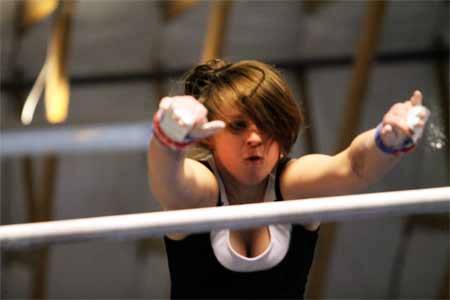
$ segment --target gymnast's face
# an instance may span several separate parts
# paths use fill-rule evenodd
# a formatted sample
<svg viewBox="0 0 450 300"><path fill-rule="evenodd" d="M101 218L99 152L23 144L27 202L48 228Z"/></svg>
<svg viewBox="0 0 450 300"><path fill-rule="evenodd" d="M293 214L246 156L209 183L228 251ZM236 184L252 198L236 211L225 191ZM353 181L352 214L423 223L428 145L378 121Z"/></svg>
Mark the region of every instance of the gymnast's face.
<svg viewBox="0 0 450 300"><path fill-rule="evenodd" d="M280 157L280 149L279 144L258 129L252 121L238 112L231 110L226 117L228 119L226 128L215 135L211 139L212 151L217 165L219 169L225 176L237 181L241 184L248 185L255 185L261 183L271 172Z"/></svg>

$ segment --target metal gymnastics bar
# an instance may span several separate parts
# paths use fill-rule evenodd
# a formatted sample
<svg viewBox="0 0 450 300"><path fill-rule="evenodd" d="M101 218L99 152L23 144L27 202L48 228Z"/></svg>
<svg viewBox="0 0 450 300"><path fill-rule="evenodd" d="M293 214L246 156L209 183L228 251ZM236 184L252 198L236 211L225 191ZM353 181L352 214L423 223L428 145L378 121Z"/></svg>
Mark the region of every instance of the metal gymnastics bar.
<svg viewBox="0 0 450 300"><path fill-rule="evenodd" d="M132 123L117 125L105 125L70 127L55 127L51 129L22 129L10 130L0 133L0 157L11 157L27 155L58 154L83 153L90 153L96 151L111 151L142 150L146 149L152 133L152 127L150 122L142 122L140 123Z"/></svg>
<svg viewBox="0 0 450 300"><path fill-rule="evenodd" d="M450 187L434 188L341 196L251 204L156 212L100 217L22 224L0 226L0 246L4 249L28 247L45 244L65 243L95 240L121 240L134 239L180 232L190 233L207 232L214 229L229 228L233 229L254 227L271 224L294 223L304 223L316 221L339 221L378 216L398 216L416 213L450 213Z"/></svg>

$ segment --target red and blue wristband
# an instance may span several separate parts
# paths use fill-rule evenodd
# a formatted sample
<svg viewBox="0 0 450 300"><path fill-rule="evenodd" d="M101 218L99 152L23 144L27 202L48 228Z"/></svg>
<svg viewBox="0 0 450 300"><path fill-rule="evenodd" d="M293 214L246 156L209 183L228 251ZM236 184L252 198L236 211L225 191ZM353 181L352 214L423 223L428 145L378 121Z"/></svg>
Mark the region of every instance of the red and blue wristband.
<svg viewBox="0 0 450 300"><path fill-rule="evenodd" d="M414 149L416 145L415 144L413 140L409 137L403 141L403 143L398 147L391 147L384 144L381 137L381 131L382 125L381 123L376 127L375 136L375 142L378 148L383 152L387 154L397 155L401 153L405 153L409 152Z"/></svg>
<svg viewBox="0 0 450 300"><path fill-rule="evenodd" d="M153 134L160 143L164 146L173 150L183 150L194 142L192 139L186 139L186 141L181 142L177 142L173 140L164 133L160 126L160 122L161 112L158 111L155 115L154 114L152 126L153 124Z"/></svg>

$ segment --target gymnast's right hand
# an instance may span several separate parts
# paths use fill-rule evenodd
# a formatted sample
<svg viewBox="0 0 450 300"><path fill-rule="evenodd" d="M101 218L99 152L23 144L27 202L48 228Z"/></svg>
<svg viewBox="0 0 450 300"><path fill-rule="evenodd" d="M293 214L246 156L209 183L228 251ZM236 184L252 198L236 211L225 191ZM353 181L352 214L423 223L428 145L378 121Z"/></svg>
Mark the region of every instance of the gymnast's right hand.
<svg viewBox="0 0 450 300"><path fill-rule="evenodd" d="M207 110L204 105L191 96L176 96L174 97L163 97L159 105L159 109L155 115L153 122L154 135L163 145L176 150L182 149L199 140L210 136L216 133L225 127L225 122L218 120L208 122L207 117Z"/></svg>

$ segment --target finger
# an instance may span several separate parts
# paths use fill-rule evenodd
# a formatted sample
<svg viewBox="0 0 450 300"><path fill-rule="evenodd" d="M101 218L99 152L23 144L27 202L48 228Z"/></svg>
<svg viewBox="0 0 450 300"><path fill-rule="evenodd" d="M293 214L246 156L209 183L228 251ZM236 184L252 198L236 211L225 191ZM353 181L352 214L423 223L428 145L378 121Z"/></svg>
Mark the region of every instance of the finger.
<svg viewBox="0 0 450 300"><path fill-rule="evenodd" d="M204 129L196 128L189 133L189 137L193 139L198 140L205 138L206 138L215 134L219 131L221 130L221 128L219 129L214 128Z"/></svg>
<svg viewBox="0 0 450 300"><path fill-rule="evenodd" d="M401 138L406 135L409 134L409 131L406 133L402 130L396 126L395 127L389 124L388 124L383 127L381 132L383 136L384 136L392 142L392 143L396 140Z"/></svg>
<svg viewBox="0 0 450 300"><path fill-rule="evenodd" d="M409 101L404 101L406 102L402 103L403 104L401 108L402 108L402 111L406 111L406 112L410 110L410 109L414 107L413 102L412 104L411 100L407 100Z"/></svg>
<svg viewBox="0 0 450 300"><path fill-rule="evenodd" d="M413 106L410 101L406 101L408 102L401 103L393 109L390 113L394 115L394 116L401 117L407 115L407 114L413 107Z"/></svg>
<svg viewBox="0 0 450 300"><path fill-rule="evenodd" d="M174 100L174 98L172 97L163 97L160 102L159 105L159 107L166 110L170 107Z"/></svg>
<svg viewBox="0 0 450 300"><path fill-rule="evenodd" d="M196 139L201 139L212 135L223 129L226 126L224 122L219 120L215 120L207 123L205 123L200 126L194 127L192 130L189 134L190 137Z"/></svg>
<svg viewBox="0 0 450 300"><path fill-rule="evenodd" d="M400 102L397 103L392 106L388 113L391 114L398 116L403 115L409 111L413 106L409 100L408 101Z"/></svg>
<svg viewBox="0 0 450 300"><path fill-rule="evenodd" d="M394 130L392 126L388 124L384 126L383 125L381 132L381 136L384 144L390 146L395 146L399 143L398 141L400 138Z"/></svg>
<svg viewBox="0 0 450 300"><path fill-rule="evenodd" d="M207 114L208 112L206 108L201 104L196 102L195 111L196 124L203 124L207 122Z"/></svg>
<svg viewBox="0 0 450 300"><path fill-rule="evenodd" d="M218 129L222 129L226 127L225 122L224 122L220 120L215 120L210 122L209 122L202 125L202 129L205 130Z"/></svg>
<svg viewBox="0 0 450 300"><path fill-rule="evenodd" d="M388 123L392 128L393 131L397 134L402 134L408 136L412 134L412 131L408 124L406 119L404 117L398 116L399 117L395 116L397 117L392 117L389 123Z"/></svg>
<svg viewBox="0 0 450 300"><path fill-rule="evenodd" d="M388 134L392 132L392 126L389 124L387 124L383 126L381 132L383 134Z"/></svg>
<svg viewBox="0 0 450 300"><path fill-rule="evenodd" d="M422 98L423 98L422 94L419 90L415 90L411 98L410 99L412 105L414 106L418 106L422 104Z"/></svg>

